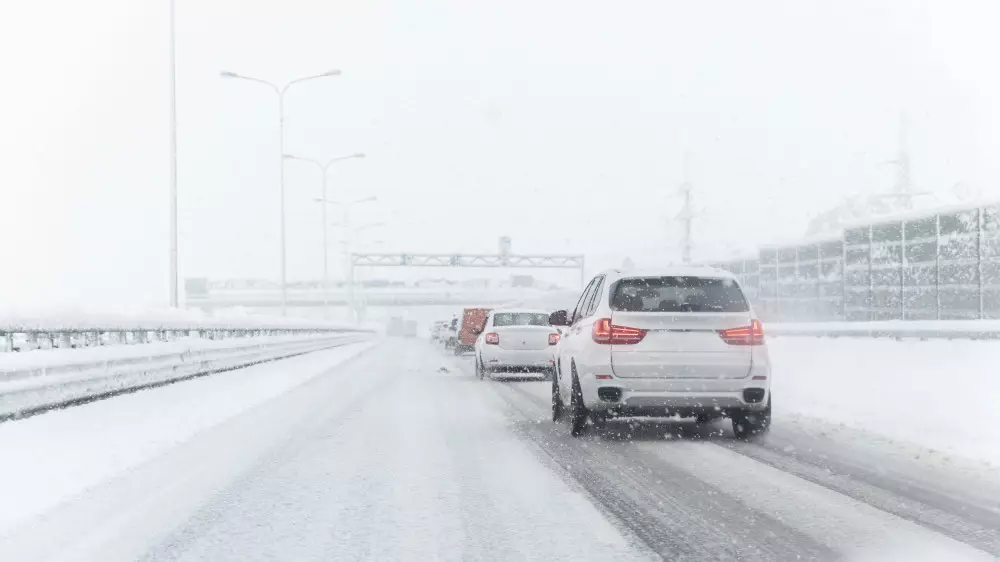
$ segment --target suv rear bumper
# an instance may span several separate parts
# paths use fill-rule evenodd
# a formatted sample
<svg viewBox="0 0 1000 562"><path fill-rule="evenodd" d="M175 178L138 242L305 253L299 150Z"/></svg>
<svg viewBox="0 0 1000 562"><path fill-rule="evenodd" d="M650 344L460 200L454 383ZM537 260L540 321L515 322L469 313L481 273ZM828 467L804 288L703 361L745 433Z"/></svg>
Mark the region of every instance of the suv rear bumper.
<svg viewBox="0 0 1000 562"><path fill-rule="evenodd" d="M547 370L554 367L554 353L551 347L543 349L529 350L511 350L500 348L496 346L482 346L480 352L483 365L487 371L496 371L508 368L523 368L527 370Z"/></svg>
<svg viewBox="0 0 1000 562"><path fill-rule="evenodd" d="M620 415L644 416L691 415L707 412L757 411L765 409L770 395L770 373L765 375L754 374L741 379L632 379L614 377L598 380L593 373L579 377L585 406L590 410L598 412L611 410Z"/></svg>

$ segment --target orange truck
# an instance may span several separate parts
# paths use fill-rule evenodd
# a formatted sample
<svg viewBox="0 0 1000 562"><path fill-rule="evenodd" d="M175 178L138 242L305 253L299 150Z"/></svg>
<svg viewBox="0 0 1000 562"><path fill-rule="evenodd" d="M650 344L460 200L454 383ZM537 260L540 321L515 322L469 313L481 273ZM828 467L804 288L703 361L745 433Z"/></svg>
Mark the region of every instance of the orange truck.
<svg viewBox="0 0 1000 562"><path fill-rule="evenodd" d="M476 341L479 334L485 325L488 315L492 309L488 308L474 307L464 308L459 324L457 332L457 339L454 349L455 355L459 355L465 352L474 350Z"/></svg>

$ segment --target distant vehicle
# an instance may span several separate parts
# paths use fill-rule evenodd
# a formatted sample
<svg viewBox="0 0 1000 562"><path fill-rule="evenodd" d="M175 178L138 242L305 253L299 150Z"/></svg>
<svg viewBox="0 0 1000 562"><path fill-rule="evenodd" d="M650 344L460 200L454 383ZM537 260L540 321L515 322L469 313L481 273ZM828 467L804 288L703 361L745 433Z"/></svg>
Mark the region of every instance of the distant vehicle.
<svg viewBox="0 0 1000 562"><path fill-rule="evenodd" d="M417 336L418 330L418 323L414 320L408 320L404 322L403 329L403 333L404 337L412 338Z"/></svg>
<svg viewBox="0 0 1000 562"><path fill-rule="evenodd" d="M389 336L402 336L404 333L404 320L400 317L391 317L387 325L386 330L386 334Z"/></svg>
<svg viewBox="0 0 1000 562"><path fill-rule="evenodd" d="M444 338L449 322L447 321L437 321L432 325L430 335L432 341L440 341Z"/></svg>
<svg viewBox="0 0 1000 562"><path fill-rule="evenodd" d="M454 347L454 354L459 355L466 352L474 350L477 337L481 333L491 309L487 308L472 308L465 308L458 323Z"/></svg>
<svg viewBox="0 0 1000 562"><path fill-rule="evenodd" d="M495 373L537 373L551 376L554 370L555 347L560 338L559 332L549 324L549 313L538 310L526 310L502 309L491 312L486 320L485 327L475 343L476 371L481 380Z"/></svg>
<svg viewBox="0 0 1000 562"><path fill-rule="evenodd" d="M456 315L447 325L443 334L442 339L445 343L445 349L453 349L457 345L458 337L458 331L459 319Z"/></svg>
<svg viewBox="0 0 1000 562"><path fill-rule="evenodd" d="M724 415L730 417L737 438L747 438L767 431L771 423L770 363L761 323L732 274L713 268L667 268L650 274L632 274L614 270L598 275L587 286L573 311L558 310L549 317L552 325L572 326L562 336L556 355L556 373L552 386L553 419L558 420L564 413L570 417L573 435L581 435L590 419L599 425L611 417L676 415L695 418L702 424Z"/></svg>

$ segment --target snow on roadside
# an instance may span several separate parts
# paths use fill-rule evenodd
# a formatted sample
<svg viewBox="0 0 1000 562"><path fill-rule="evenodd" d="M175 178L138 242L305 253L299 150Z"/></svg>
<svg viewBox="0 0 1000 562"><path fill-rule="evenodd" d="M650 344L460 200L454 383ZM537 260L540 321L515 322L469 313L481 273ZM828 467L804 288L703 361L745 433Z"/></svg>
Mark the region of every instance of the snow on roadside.
<svg viewBox="0 0 1000 562"><path fill-rule="evenodd" d="M0 449L3 457L0 470L0 528L38 514L87 488L105 481L185 441L197 433L277 396L366 351L375 343L360 343L233 371L54 412L39 416L0 424Z"/></svg>
<svg viewBox="0 0 1000 562"><path fill-rule="evenodd" d="M996 405L996 397L1000 395L1000 342L959 340L947 341L840 339L805 337L769 338L773 375L772 387L776 420L802 415L821 419L919 445L949 454L1000 465L1000 409Z"/></svg>

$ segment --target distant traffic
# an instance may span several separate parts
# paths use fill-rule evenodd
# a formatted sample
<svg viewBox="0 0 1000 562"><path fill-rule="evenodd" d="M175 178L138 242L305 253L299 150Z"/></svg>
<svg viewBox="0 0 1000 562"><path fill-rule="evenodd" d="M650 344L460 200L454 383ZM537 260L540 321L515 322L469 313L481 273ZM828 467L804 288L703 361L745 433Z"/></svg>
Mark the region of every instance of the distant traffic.
<svg viewBox="0 0 1000 562"><path fill-rule="evenodd" d="M466 308L449 319L436 321L430 329L430 339L455 355L472 354L475 374L480 380L522 374L552 380L552 420L568 419L573 436L620 418L676 417L695 418L700 425L725 417L730 419L736 436L745 439L767 432L771 424L770 361L761 322L733 274L713 268L680 267L641 273L610 270L595 276L584 289L572 310L549 311L524 308ZM415 331L399 318L391 320L389 334L412 336Z"/></svg>

